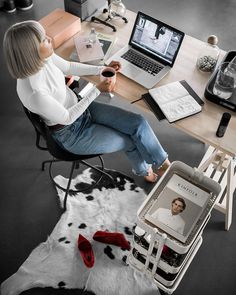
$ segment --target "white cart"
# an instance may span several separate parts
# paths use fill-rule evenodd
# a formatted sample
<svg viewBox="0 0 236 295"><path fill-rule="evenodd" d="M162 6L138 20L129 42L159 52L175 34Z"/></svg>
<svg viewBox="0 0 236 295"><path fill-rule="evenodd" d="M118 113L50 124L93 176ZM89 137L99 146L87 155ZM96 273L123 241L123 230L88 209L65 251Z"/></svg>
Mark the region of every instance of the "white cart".
<svg viewBox="0 0 236 295"><path fill-rule="evenodd" d="M144 273L153 280L162 293L171 294L175 291L202 243L202 232L210 217L210 213L214 205L218 195L221 189L219 184L213 180L205 176L195 168L192 168L181 162L175 161L170 167L150 193L145 201L137 212L137 225L134 231L134 237L131 250L128 257L127 262L131 267ZM209 192L209 199L187 239L184 243L178 240L169 234L162 230L146 219L146 215L163 190L170 179L175 174L194 185Z"/></svg>

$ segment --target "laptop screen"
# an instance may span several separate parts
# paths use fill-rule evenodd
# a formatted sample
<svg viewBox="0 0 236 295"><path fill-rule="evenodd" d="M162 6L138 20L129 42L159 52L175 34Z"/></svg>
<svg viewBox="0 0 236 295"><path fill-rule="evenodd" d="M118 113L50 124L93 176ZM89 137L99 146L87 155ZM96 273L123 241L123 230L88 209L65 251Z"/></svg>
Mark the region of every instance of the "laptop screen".
<svg viewBox="0 0 236 295"><path fill-rule="evenodd" d="M180 48L184 35L184 33L162 22L140 12L138 12L131 36L129 41L129 45L133 47L139 51L164 64L167 65L173 66L178 52Z"/></svg>

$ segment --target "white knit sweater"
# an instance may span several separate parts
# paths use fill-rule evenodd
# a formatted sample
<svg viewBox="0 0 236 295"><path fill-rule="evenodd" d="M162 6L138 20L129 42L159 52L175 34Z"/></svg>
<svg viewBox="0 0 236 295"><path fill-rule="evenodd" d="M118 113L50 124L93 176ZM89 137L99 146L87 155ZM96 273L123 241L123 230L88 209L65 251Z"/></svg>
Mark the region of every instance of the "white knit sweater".
<svg viewBox="0 0 236 295"><path fill-rule="evenodd" d="M65 83L65 75L75 75L79 76L92 75L97 75L100 73L102 66L97 66L87 65L79 63L66 61L54 53L54 54L45 60L45 64L41 70L34 75L26 78L17 80L17 92L20 99L24 106L32 112L39 114L48 126L59 124L68 125L74 122L86 109L90 104L101 92L94 86L89 92L84 94L82 100L78 102L78 100L75 94Z"/></svg>

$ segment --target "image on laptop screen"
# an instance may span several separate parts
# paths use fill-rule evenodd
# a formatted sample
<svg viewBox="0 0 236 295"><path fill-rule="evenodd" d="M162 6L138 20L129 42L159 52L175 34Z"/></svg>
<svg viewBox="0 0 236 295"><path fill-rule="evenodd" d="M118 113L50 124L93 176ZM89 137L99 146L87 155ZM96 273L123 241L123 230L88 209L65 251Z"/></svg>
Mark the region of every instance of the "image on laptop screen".
<svg viewBox="0 0 236 295"><path fill-rule="evenodd" d="M160 60L160 62L173 66L176 57L183 39L184 33L180 31L151 17L139 12L131 36L129 43L130 45L153 58Z"/></svg>

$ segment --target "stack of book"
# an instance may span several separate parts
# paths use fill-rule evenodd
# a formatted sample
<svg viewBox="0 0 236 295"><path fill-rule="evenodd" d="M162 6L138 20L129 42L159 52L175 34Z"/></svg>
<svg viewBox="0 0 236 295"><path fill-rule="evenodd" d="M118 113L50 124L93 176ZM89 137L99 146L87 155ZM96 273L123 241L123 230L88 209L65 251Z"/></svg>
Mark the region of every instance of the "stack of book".
<svg viewBox="0 0 236 295"><path fill-rule="evenodd" d="M88 37L80 36L78 36L74 37L75 49L72 53L70 57L71 60L86 63L102 65L108 57L114 44L116 39L112 36L99 33L97 35L97 40L91 47L87 45L89 44Z"/></svg>

